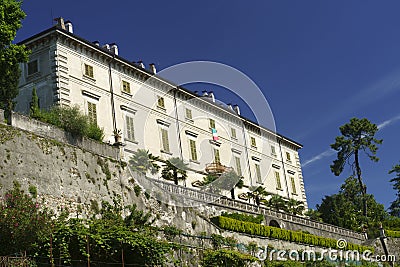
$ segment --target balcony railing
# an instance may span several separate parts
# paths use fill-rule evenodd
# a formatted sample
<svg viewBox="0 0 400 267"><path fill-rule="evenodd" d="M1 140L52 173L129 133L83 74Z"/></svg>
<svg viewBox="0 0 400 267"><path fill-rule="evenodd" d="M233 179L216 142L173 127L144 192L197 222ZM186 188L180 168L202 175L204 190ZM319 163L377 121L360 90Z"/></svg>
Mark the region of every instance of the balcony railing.
<svg viewBox="0 0 400 267"><path fill-rule="evenodd" d="M315 221L302 217L270 209L266 207L256 205L242 201L227 198L227 197L199 190L193 188L189 188L159 180L150 178L146 178L152 182L161 189L174 195L183 198L188 198L190 201L201 202L213 205L230 208L247 212L260 214L276 218L285 221L321 230L323 230L340 235L344 237L348 237L360 240L365 240L364 234L321 222Z"/></svg>

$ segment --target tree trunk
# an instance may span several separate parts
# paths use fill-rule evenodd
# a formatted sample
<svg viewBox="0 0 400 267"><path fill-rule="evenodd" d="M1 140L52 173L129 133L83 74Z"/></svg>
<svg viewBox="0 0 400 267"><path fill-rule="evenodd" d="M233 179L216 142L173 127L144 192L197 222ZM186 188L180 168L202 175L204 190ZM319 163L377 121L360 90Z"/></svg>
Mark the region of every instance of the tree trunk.
<svg viewBox="0 0 400 267"><path fill-rule="evenodd" d="M231 194L231 199L235 199L235 195L234 188L233 188L230 190Z"/></svg>
<svg viewBox="0 0 400 267"><path fill-rule="evenodd" d="M173 172L174 180L175 185L178 185L178 175L176 171Z"/></svg>
<svg viewBox="0 0 400 267"><path fill-rule="evenodd" d="M366 191L366 184L365 186L362 180L361 171L358 155L358 150L355 150L355 161L357 177L362 195L363 203L363 214L366 218L367 214L367 208Z"/></svg>

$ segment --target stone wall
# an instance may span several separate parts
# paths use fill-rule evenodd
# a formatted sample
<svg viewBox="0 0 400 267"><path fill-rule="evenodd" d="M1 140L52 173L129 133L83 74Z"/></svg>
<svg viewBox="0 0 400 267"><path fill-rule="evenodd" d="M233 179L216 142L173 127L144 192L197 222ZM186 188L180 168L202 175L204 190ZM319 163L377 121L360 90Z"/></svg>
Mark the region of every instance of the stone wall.
<svg viewBox="0 0 400 267"><path fill-rule="evenodd" d="M303 230L317 235L339 239L344 238L353 243L359 243L363 241L359 234L348 230L308 220L305 218L274 211L243 202L221 198L217 198L211 203L203 200L196 208L185 208L163 203L152 198L143 197L143 191L139 197L134 192L134 187L138 177L133 178L127 168L119 160L119 148L85 139L78 141L56 127L33 120L25 116L13 113L11 121L13 126L0 125L0 181L1 185L0 194L12 187L13 180L18 180L26 189L31 185L37 186L39 197L56 209L67 207L77 216L82 216L101 204L102 199L109 202L117 196L122 196L122 201L126 204L136 203L139 208L148 210L158 217L157 225L174 225L191 234L196 234L204 231L209 234L221 232L208 222L207 218L218 215L224 211L235 212L261 213L265 215L267 225L272 220L276 220L282 228L294 230ZM176 187L170 183L165 182L169 187L183 195L184 190L199 191L180 186ZM82 215L78 213L78 206L83 209Z"/></svg>

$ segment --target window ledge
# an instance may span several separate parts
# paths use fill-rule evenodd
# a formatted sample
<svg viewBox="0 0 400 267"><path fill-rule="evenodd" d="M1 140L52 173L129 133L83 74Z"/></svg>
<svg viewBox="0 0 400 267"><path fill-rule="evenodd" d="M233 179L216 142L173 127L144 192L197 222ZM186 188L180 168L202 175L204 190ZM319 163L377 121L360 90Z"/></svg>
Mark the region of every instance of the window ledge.
<svg viewBox="0 0 400 267"><path fill-rule="evenodd" d="M196 164L200 164L200 162L196 160L190 159L189 160L189 161Z"/></svg>
<svg viewBox="0 0 400 267"><path fill-rule="evenodd" d="M174 153L167 151L161 149L160 152L166 154L171 155Z"/></svg>
<svg viewBox="0 0 400 267"><path fill-rule="evenodd" d="M166 112L166 108L165 107L157 106L157 109L162 111L165 112Z"/></svg>
<svg viewBox="0 0 400 267"><path fill-rule="evenodd" d="M276 190L283 191L283 189L281 188L276 188Z"/></svg>
<svg viewBox="0 0 400 267"><path fill-rule="evenodd" d="M138 141L134 140L125 139L124 141L129 143L138 144Z"/></svg>
<svg viewBox="0 0 400 267"><path fill-rule="evenodd" d="M130 97L134 96L130 93L123 91L121 91L123 95Z"/></svg>
<svg viewBox="0 0 400 267"><path fill-rule="evenodd" d="M193 119L185 117L185 119L187 122L194 123Z"/></svg>
<svg viewBox="0 0 400 267"><path fill-rule="evenodd" d="M83 79L88 80L92 82L96 82L96 79L93 77L91 77L87 75L83 74Z"/></svg>

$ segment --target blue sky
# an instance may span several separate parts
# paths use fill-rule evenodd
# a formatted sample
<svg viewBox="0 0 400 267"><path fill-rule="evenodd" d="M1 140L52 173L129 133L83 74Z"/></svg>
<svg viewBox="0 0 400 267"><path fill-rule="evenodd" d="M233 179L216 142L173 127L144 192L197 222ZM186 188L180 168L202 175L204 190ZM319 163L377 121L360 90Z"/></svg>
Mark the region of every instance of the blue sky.
<svg viewBox="0 0 400 267"><path fill-rule="evenodd" d="M379 162L375 164L362 157L361 165L369 194L373 193L378 201L387 207L396 196L389 182L391 176L387 173L400 159L400 143L398 139L400 131L400 29L400 1L339 0L333 1L310 0L306 1L255 1L251 4L244 1L110 1L106 2L90 0L76 1L24 0L23 9L28 14L15 40L19 41L52 26L52 18L61 16L73 22L75 33L90 41L98 40L102 43L118 43L121 57L134 61L143 60L146 64L154 62L161 69L180 63L196 60L208 60L227 64L245 73L261 88L273 111L278 132L304 145L300 152L309 206L314 207L325 196L337 192L340 185L351 172L348 167L340 177L333 176L328 167L336 156L329 152L329 146L340 133L338 129L352 117L364 117L381 126L377 137L385 139L378 152ZM216 97L227 101L231 97L210 85L207 89L203 86L199 90L208 89L216 92Z"/></svg>

